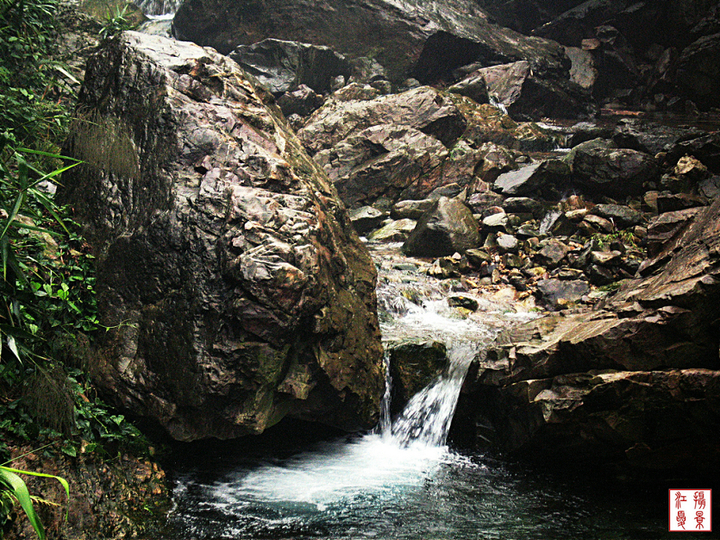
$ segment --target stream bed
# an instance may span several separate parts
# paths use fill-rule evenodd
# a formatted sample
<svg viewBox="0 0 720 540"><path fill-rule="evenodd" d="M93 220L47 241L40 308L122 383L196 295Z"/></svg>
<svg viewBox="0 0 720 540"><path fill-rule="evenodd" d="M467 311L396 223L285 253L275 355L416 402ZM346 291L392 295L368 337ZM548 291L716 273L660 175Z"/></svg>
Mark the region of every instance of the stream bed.
<svg viewBox="0 0 720 540"><path fill-rule="evenodd" d="M654 482L627 484L603 477L601 469L588 474L549 472L534 466L504 462L488 455L457 450L446 440L468 364L502 327L536 316L532 310L497 291L484 291L460 280L436 280L425 275L425 263L402 258L397 246L370 246L379 269L378 304L385 345L410 340L438 340L446 344L451 367L410 401L399 416L390 419L387 399L380 425L371 433L348 436L289 420L258 439L194 445L173 458L170 470L174 483L174 508L170 519L175 540L358 538L429 540L661 539L673 537L668 529L668 489L684 487ZM467 296L479 304L474 312L451 307L447 298L454 295ZM682 538L706 538L713 534L687 533Z"/></svg>

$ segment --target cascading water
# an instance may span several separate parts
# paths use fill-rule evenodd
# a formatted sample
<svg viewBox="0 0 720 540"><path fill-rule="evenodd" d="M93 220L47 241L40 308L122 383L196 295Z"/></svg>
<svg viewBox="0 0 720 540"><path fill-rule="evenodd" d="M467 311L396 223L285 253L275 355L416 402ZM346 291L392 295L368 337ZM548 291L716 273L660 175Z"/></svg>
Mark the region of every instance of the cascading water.
<svg viewBox="0 0 720 540"><path fill-rule="evenodd" d="M447 373L439 377L428 386L412 398L399 417L391 426L391 435L399 445L420 444L431 446L441 446L445 444L457 403L461 387L470 364L476 353L476 348L473 344L461 342L450 346L448 353L450 361L450 366Z"/></svg>
<svg viewBox="0 0 720 540"><path fill-rule="evenodd" d="M174 511L170 519L176 529L171 536L175 540L208 540L258 538L298 539L317 538L390 538L410 540L452 538L456 540L493 539L537 540L549 538L618 538L615 521L607 521L573 489L546 482L539 473L516 475L500 464L480 456L464 456L452 451L445 445L463 379L479 348L488 343L499 327L530 315L516 314L506 307L477 297L481 309L472 315L448 306L447 298L453 286L427 277L412 264L399 258L396 245L376 254L380 273L378 300L384 338L388 343L415 339L443 341L447 347L450 364L445 372L411 400L396 419L389 418L389 384L383 406L384 414L375 433L309 445L294 453L292 440L285 438L273 449L246 448L233 454L203 452L200 466L193 457L175 470ZM613 493L611 505L619 500Z"/></svg>
<svg viewBox="0 0 720 540"><path fill-rule="evenodd" d="M144 14L151 18L172 18L183 0L143 0L138 3L138 7L142 10Z"/></svg>

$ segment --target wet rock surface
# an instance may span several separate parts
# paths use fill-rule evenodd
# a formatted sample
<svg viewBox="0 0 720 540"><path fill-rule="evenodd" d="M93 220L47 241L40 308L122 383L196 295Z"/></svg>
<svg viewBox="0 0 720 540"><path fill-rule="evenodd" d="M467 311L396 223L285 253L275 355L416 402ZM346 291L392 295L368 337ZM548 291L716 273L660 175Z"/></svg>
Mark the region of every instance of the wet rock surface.
<svg viewBox="0 0 720 540"><path fill-rule="evenodd" d="M643 262L635 278L626 280L617 292L593 310L543 317L507 332L478 364L472 392L491 401L476 406L495 421L502 448L520 455L552 460L567 458L589 461L600 457L628 467L671 469L681 467L688 455L702 456L701 467L716 472L717 432L720 421L717 380L720 368L717 309L720 293L718 277L720 270L720 200L693 214L693 219L682 222L654 257ZM537 285L543 295L549 295L547 281Z"/></svg>

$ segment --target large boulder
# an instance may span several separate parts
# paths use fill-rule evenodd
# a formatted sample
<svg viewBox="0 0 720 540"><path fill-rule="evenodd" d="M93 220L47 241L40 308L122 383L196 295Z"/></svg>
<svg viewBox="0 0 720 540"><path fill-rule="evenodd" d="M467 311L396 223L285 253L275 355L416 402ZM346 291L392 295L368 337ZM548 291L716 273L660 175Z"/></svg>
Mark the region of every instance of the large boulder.
<svg viewBox="0 0 720 540"><path fill-rule="evenodd" d="M462 201L457 198L440 197L432 208L423 215L408 239L404 244L402 249L406 254L424 257L440 257L478 247L481 239L478 224L473 216L471 211Z"/></svg>
<svg viewBox="0 0 720 540"><path fill-rule="evenodd" d="M382 197L396 201L402 192L421 177L436 169L449 152L439 140L411 127L404 125L380 124L368 128L337 143L331 148L319 152L313 157L325 170L334 183L343 202L350 208L372 203Z"/></svg>
<svg viewBox="0 0 720 540"><path fill-rule="evenodd" d="M718 92L720 92L720 75L715 68L720 60L720 32L711 35L703 36L683 50L677 62L677 68L675 80L683 95L692 100L701 108L706 110L719 105Z"/></svg>
<svg viewBox="0 0 720 540"><path fill-rule="evenodd" d="M596 97L610 101L623 101L626 106L641 106L649 110L675 108L683 112L685 100L689 98L702 108L717 107L717 75L713 67L718 54L719 8L717 0L658 0L653 2L628 0L607 1L601 0L542 2L535 0L514 0L500 5L492 0L480 0L482 6L495 15L500 23L533 35L551 39L570 47L583 48L590 52L598 72L592 86Z"/></svg>
<svg viewBox="0 0 720 540"><path fill-rule="evenodd" d="M423 341L394 344L389 346L389 365L392 383L391 413L396 414L402 411L405 406L415 394L421 391L449 367L449 361L445 344L435 341Z"/></svg>
<svg viewBox="0 0 720 540"><path fill-rule="evenodd" d="M562 118L573 118L593 113L590 97L578 83L572 83L570 79L563 81L551 81L534 73L529 62L523 60L518 62L481 68L470 76L470 81L481 77L485 82L487 93L492 101L501 105L515 118L539 118L543 117Z"/></svg>
<svg viewBox="0 0 720 540"><path fill-rule="evenodd" d="M287 416L318 421L350 430L369 428L377 420L383 385L382 352L375 305L375 269L326 175L306 154L282 118L275 115L235 62L207 48L129 31L104 45L90 60L73 128L65 152L85 162L65 176L60 198L74 207L97 257L97 288L100 317L109 330L99 344L92 376L113 400L136 414L156 420L176 439L225 438L258 433Z"/></svg>
<svg viewBox="0 0 720 540"><path fill-rule="evenodd" d="M588 141L573 149L571 162L573 181L578 188L592 195L608 195L612 197L623 197L637 195L647 190L648 183L659 180L659 167L655 157L640 151L624 148L614 148L597 144L593 141Z"/></svg>
<svg viewBox="0 0 720 540"><path fill-rule="evenodd" d="M354 100L345 101L330 99L318 110L312 114L298 134L308 151L314 154L321 150L333 148L339 142L370 127L383 124L409 126L437 139L447 146L452 145L463 133L467 124L465 118L450 96L430 87L424 86L398 94L383 96L370 100Z"/></svg>
<svg viewBox="0 0 720 540"><path fill-rule="evenodd" d="M329 93L336 76L350 77L352 70L350 63L341 55L329 48L300 42L267 39L256 44L239 46L228 55L247 72L252 75L272 93L279 96L285 92L295 90L299 85L304 84L318 93Z"/></svg>
<svg viewBox="0 0 720 540"><path fill-rule="evenodd" d="M502 395L492 394L484 396L486 410L485 423L490 419L494 422L496 440L505 448L512 448L515 454L538 460L592 467L612 465L615 473L626 476L630 470L640 474L665 470L686 475L699 474L717 474L720 457L720 371L692 368L663 371L628 371L570 374L547 379L522 381L508 387Z"/></svg>
<svg viewBox="0 0 720 540"><path fill-rule="evenodd" d="M239 45L248 45L270 37L332 47L337 52L355 57L373 57L386 69L389 80L399 83L411 76L426 84L450 77L453 70L472 63L479 63L484 66L524 59L529 61L537 73L551 72L566 76L568 67L563 48L551 41L523 36L511 30L490 24L486 16L473 0L456 0L444 3L415 0L396 2L389 0L291 0L247 0L240 2L225 0L186 0L176 13L173 26L177 38L215 47L221 53L228 53Z"/></svg>

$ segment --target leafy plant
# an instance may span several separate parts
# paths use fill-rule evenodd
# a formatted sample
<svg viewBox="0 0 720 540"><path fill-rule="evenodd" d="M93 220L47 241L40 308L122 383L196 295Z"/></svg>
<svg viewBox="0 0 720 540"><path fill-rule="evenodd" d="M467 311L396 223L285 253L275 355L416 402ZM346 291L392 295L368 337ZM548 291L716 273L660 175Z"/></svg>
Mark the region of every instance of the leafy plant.
<svg viewBox="0 0 720 540"><path fill-rule="evenodd" d="M49 501L31 496L26 484L19 474L55 479L63 486L68 500L70 493L68 482L59 476L16 469L0 465L0 526L4 525L9 518L11 512L16 503L20 505L40 540L44 540L46 536L43 525L35 510L33 502L39 502L45 504L56 505Z"/></svg>
<svg viewBox="0 0 720 540"><path fill-rule="evenodd" d="M40 172L25 159L23 153L58 159L62 156L26 149L6 152L11 156L11 160L0 160L0 258L0 289L2 296L0 303L0 361L5 348L20 362L32 353L31 343L38 342L40 328L38 324L39 310L48 307L40 300L53 294L52 281L44 283L42 289L33 278L40 275L42 264L38 259L37 249L50 242L55 231L39 226L47 214L65 231L69 233L56 205L40 187L45 182L51 181L70 168L77 165L78 161L45 174ZM69 290L61 288L59 297L67 300Z"/></svg>
<svg viewBox="0 0 720 540"><path fill-rule="evenodd" d="M58 89L62 86L57 77L57 64L52 55L56 33L56 0L0 0L0 110L4 111L0 122L0 135L16 146L31 146L45 150L52 149L54 142L64 137L69 117L66 109L59 97Z"/></svg>
<svg viewBox="0 0 720 540"><path fill-rule="evenodd" d="M128 18L128 10L129 4L125 4L122 8L118 5L111 13L110 11L100 31L99 35L102 40L107 40L112 38L124 31L132 29L134 25Z"/></svg>

